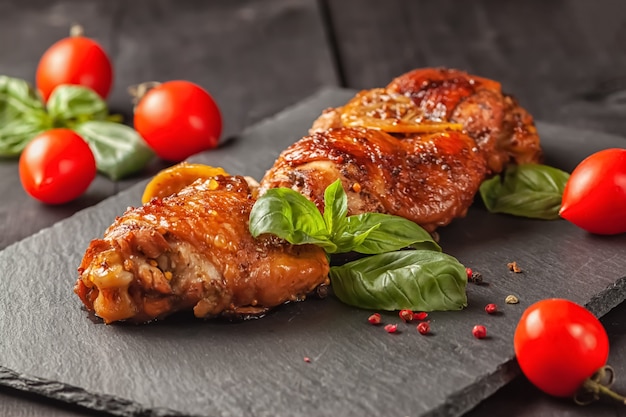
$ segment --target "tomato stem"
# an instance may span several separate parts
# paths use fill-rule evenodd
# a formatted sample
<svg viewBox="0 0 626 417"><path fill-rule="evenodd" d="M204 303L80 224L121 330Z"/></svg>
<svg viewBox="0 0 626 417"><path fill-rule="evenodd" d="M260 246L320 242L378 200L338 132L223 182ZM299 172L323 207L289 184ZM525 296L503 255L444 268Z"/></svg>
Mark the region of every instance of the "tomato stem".
<svg viewBox="0 0 626 417"><path fill-rule="evenodd" d="M79 24L73 24L70 29L70 36L73 37L80 37L84 35L84 28Z"/></svg>
<svg viewBox="0 0 626 417"><path fill-rule="evenodd" d="M626 405L626 397L623 396L610 389L610 387L614 381L614 371L610 366L606 365L598 370L592 377L586 379L583 384L580 391L574 398L575 402L580 405L585 405L598 400L603 397L619 402Z"/></svg>
<svg viewBox="0 0 626 417"><path fill-rule="evenodd" d="M149 81L137 85L133 85L128 87L128 92L132 98L133 104L136 106L143 96L151 89L160 85L162 83L155 81Z"/></svg>

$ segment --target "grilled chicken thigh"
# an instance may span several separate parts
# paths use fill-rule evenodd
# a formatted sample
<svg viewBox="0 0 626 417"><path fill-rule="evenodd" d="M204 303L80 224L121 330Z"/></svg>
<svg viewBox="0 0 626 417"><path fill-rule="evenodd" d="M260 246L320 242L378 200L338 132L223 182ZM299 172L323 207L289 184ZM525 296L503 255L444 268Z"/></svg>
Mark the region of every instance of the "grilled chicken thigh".
<svg viewBox="0 0 626 417"><path fill-rule="evenodd" d="M387 124L413 122L425 124L436 122L456 124L475 140L478 147L484 155L489 173L500 173L508 163L525 163L538 162L541 158L541 150L539 138L531 115L518 104L512 96L503 93L498 82L469 74L459 70L440 68L427 68L413 70L394 79L386 88L369 90L356 96L354 102L343 107L328 109L314 122L312 131L323 131L334 127L358 125L368 127L359 121L363 116L392 121ZM369 127L382 129L389 132L402 131L401 127L393 130L377 126L378 123L369 123ZM365 111L355 114L350 111L359 107ZM410 99L414 107L405 102L405 98Z"/></svg>
<svg viewBox="0 0 626 417"><path fill-rule="evenodd" d="M326 110L314 123L309 134L284 150L253 192L244 178L218 175L198 180L181 190L170 196L167 186L147 194L159 196L141 207L129 209L108 228L103 238L92 241L81 263L75 291L86 306L107 323L122 320L145 322L182 310L192 309L197 317L211 317L223 314L243 315L258 314L287 301L300 299L320 285L328 283L329 264L323 249L312 245L293 246L273 236L252 237L248 230L249 215L256 197L271 188L288 187L302 193L323 210L324 190L339 178L348 197L349 214L376 212L398 215L414 221L431 232L466 213L482 181L488 176L500 172L507 164L537 162L541 159L541 149L532 117L509 96L502 93L499 83L459 71L444 69L419 69L395 78L387 87L362 91L342 107Z"/></svg>
<svg viewBox="0 0 626 417"><path fill-rule="evenodd" d="M460 132L452 131L416 135L400 140L382 131L370 129L343 127L315 133L300 140L285 150L261 181L259 193L263 194L267 189L281 187L292 188L309 198L322 210L325 187L340 178L348 196L349 214L376 212L398 215L414 221L429 231L449 223L453 218L464 216L486 172L486 164L473 139Z"/></svg>
<svg viewBox="0 0 626 417"><path fill-rule="evenodd" d="M103 238L92 241L81 263L75 291L89 310L93 311L107 323L122 320L144 322L163 317L179 310L193 309L196 317L210 317L222 314L245 315L259 314L284 302L301 298L321 284L327 283L329 267L324 250L312 245L293 246L273 236L264 236L254 239L248 231L249 214L254 202L249 186L242 177L217 176L211 179L199 180L172 196L154 200L140 207L129 209L109 227Z"/></svg>

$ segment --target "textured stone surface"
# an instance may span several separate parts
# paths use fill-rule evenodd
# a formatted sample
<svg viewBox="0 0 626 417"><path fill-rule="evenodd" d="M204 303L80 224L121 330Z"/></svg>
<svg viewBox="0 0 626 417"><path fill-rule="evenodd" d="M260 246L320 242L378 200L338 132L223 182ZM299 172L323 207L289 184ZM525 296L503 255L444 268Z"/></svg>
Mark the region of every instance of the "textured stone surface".
<svg viewBox="0 0 626 417"><path fill-rule="evenodd" d="M444 250L483 274L489 285L468 287L469 307L461 312L431 313L432 337L419 336L413 325L400 324L401 333L393 335L366 323L369 312L344 306L332 298L285 305L262 319L236 323L194 320L188 313L145 326L103 325L85 312L72 292L78 264L90 240L98 236L126 206L139 204L143 183L0 251L0 360L0 383L118 415L247 415L268 416L343 415L418 415L449 416L462 414L517 375L511 340L515 325L524 308L539 299L558 295L587 305L595 314L602 315L625 299L626 237L592 237L564 221L544 222L489 214L477 203L463 219L440 231ZM305 133L313 118L326 106L344 102L350 95L349 91L326 90L308 100L256 126L214 152L201 155L194 160L224 166L229 172L260 177L282 149ZM549 163L570 169L591 151L620 143L621 138L540 124ZM490 337L484 341L472 338L471 329L477 322L486 325ZM501 305L502 315L486 316L482 307L491 301ZM524 272L516 275L508 270L506 263L516 260ZM510 293L520 297L520 305L506 305L502 300ZM400 322L395 314L382 314L385 322Z"/></svg>

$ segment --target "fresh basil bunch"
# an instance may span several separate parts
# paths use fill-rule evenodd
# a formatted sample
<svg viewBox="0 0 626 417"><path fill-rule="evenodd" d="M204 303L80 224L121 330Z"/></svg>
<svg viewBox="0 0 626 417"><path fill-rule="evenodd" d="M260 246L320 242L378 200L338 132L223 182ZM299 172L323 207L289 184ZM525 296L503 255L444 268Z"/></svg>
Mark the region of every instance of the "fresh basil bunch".
<svg viewBox="0 0 626 417"><path fill-rule="evenodd" d="M338 266L331 267L330 276L335 295L345 303L363 308L394 310L406 308L427 311L460 309L467 305L465 289L467 281L465 267L454 258L441 252L441 248L423 228L413 222L401 217L377 213L370 213L348 216L347 197L339 179L325 189L323 216L312 201L295 191L285 188L270 189L257 200L251 212L249 226L251 234L256 237L265 233L273 234L293 244L315 244L322 247L328 254L354 252L375 256L370 256Z"/></svg>
<svg viewBox="0 0 626 417"><path fill-rule="evenodd" d="M483 182L479 190L483 201L488 211L494 213L504 213L524 217L549 220L558 219L564 189L569 177L568 173L547 165L537 164L525 164L521 165L509 165L501 176L496 176Z"/></svg>
<svg viewBox="0 0 626 417"><path fill-rule="evenodd" d="M119 117L109 114L107 104L97 93L85 87L72 85L63 85L56 88L45 105L39 96L26 81L5 76L0 76L0 157L15 157L19 155L30 140L43 131L61 127L73 129L88 143L94 155L98 170L112 179L116 180L138 171L144 167L154 155L141 137L134 129L119 123Z"/></svg>

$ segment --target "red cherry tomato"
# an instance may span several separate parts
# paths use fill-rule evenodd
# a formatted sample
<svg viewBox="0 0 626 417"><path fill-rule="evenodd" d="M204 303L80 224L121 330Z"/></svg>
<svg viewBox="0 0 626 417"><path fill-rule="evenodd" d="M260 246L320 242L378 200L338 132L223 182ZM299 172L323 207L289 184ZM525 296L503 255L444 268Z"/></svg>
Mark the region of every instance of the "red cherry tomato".
<svg viewBox="0 0 626 417"><path fill-rule="evenodd" d="M560 212L560 216L583 229L596 234L617 234L626 232L626 149L611 148L594 153L582 161L573 171L565 187Z"/></svg>
<svg viewBox="0 0 626 417"><path fill-rule="evenodd" d="M19 174L22 185L26 192L36 199L48 204L60 204L73 200L86 191L96 174L96 164L94 156L87 143L73 131L65 128L47 130L30 141L21 154L19 162Z"/></svg>
<svg viewBox="0 0 626 417"><path fill-rule="evenodd" d="M134 113L134 126L137 131L161 159L177 162L181 161L196 153L216 147L222 130L222 120L219 108L209 93L196 84L186 81L169 81L152 88L139 100Z"/></svg>
<svg viewBox="0 0 626 417"><path fill-rule="evenodd" d="M101 46L93 40L82 36L70 36L55 43L44 53L39 62L36 73L36 84L43 97L47 101L52 91L58 86L64 84L80 85L91 88L105 100L111 89L113 77L113 69L109 58Z"/></svg>
<svg viewBox="0 0 626 417"><path fill-rule="evenodd" d="M551 395L561 397L573 397L583 385L584 381L605 365L608 357L609 343L605 329L596 317L584 307L565 299L546 299L531 305L523 314L517 326L514 337L514 346L518 362L523 372L530 381L541 390Z"/></svg>

